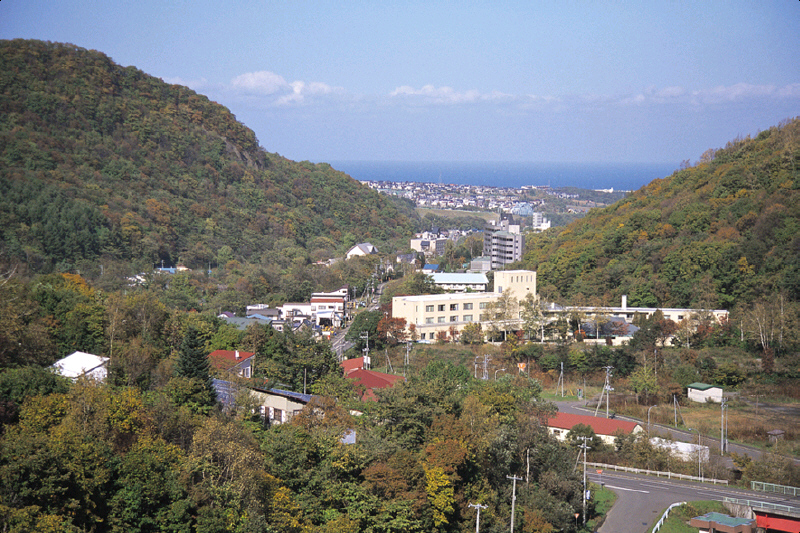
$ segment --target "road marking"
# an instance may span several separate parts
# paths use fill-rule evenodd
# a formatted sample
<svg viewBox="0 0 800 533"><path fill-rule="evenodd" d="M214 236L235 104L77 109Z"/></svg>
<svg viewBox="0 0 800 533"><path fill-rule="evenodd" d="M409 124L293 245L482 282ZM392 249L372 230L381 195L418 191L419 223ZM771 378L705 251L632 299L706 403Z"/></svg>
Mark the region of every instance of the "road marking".
<svg viewBox="0 0 800 533"><path fill-rule="evenodd" d="M605 485L606 488L627 491L643 493L647 494L651 493L648 491L633 489L620 487L608 485Z"/></svg>

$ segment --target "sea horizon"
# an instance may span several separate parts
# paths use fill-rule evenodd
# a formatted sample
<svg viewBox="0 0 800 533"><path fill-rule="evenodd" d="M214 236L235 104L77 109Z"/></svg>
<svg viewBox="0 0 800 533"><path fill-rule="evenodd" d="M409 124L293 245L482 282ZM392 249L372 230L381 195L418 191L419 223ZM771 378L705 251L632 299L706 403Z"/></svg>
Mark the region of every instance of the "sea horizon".
<svg viewBox="0 0 800 533"><path fill-rule="evenodd" d="M667 177L679 169L679 163L572 163L485 161L384 161L343 160L327 162L335 169L344 172L359 181L378 181L434 183L516 188L527 186L574 187L593 190L608 189L632 191L638 189L656 179Z"/></svg>

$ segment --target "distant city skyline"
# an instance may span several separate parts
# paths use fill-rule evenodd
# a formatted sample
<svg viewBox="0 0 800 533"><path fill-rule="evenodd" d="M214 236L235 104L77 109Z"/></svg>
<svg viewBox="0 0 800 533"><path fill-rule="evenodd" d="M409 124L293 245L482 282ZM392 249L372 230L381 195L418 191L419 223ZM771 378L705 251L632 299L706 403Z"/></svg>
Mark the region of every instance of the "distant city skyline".
<svg viewBox="0 0 800 533"><path fill-rule="evenodd" d="M403 1L399 2L244 1L221 4L204 0L191 2L6 0L0 2L0 39L29 38L69 43L103 52L123 66L132 65L167 82L185 85L230 109L256 136L265 149L299 161L506 161L598 163L678 163L698 160L704 151L773 126L800 113L800 3L792 1L654 2Z"/></svg>

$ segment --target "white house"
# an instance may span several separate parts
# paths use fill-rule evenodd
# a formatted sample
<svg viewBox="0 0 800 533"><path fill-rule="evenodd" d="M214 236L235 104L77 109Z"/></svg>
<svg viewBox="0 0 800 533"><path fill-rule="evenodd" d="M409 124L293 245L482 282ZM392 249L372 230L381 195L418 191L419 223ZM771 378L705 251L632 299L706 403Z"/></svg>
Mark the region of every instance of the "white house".
<svg viewBox="0 0 800 533"><path fill-rule="evenodd" d="M100 381L104 381L107 376L107 365L109 358L78 351L56 362L53 366L60 375L76 380L81 376L85 376Z"/></svg>
<svg viewBox="0 0 800 533"><path fill-rule="evenodd" d="M358 256L364 256L378 253L378 249L372 244L367 242L354 245L346 254L346 259Z"/></svg>
<svg viewBox="0 0 800 533"><path fill-rule="evenodd" d="M711 402L721 403L723 396L723 389L720 387L708 384L695 382L688 385L688 399L693 401L702 403Z"/></svg>

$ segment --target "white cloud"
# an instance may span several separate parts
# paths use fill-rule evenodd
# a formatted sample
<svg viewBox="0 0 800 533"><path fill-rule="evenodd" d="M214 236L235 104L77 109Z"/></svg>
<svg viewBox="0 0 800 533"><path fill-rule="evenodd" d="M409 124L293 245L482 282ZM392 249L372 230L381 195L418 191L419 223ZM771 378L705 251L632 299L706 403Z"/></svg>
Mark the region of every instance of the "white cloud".
<svg viewBox="0 0 800 533"><path fill-rule="evenodd" d="M285 91L290 88L290 84L286 82L282 76L269 71L259 71L239 75L231 80L231 85L233 88L264 95L269 95Z"/></svg>
<svg viewBox="0 0 800 533"><path fill-rule="evenodd" d="M423 103L444 104L458 104L473 103L485 101L489 101L510 100L516 97L499 91L493 91L489 93L481 93L476 90L468 90L463 92L459 92L448 86L436 87L432 85L425 85L418 89L412 87L407 85L402 85L389 93L389 97L401 97L412 98L417 97L421 98Z"/></svg>
<svg viewBox="0 0 800 533"><path fill-rule="evenodd" d="M344 89L319 82L311 82L299 81L287 82L283 76L269 71L259 71L239 75L231 80L230 86L233 90L255 96L270 97L267 105L286 106L308 103L308 99L312 97L320 97L337 94L341 95L345 93Z"/></svg>

